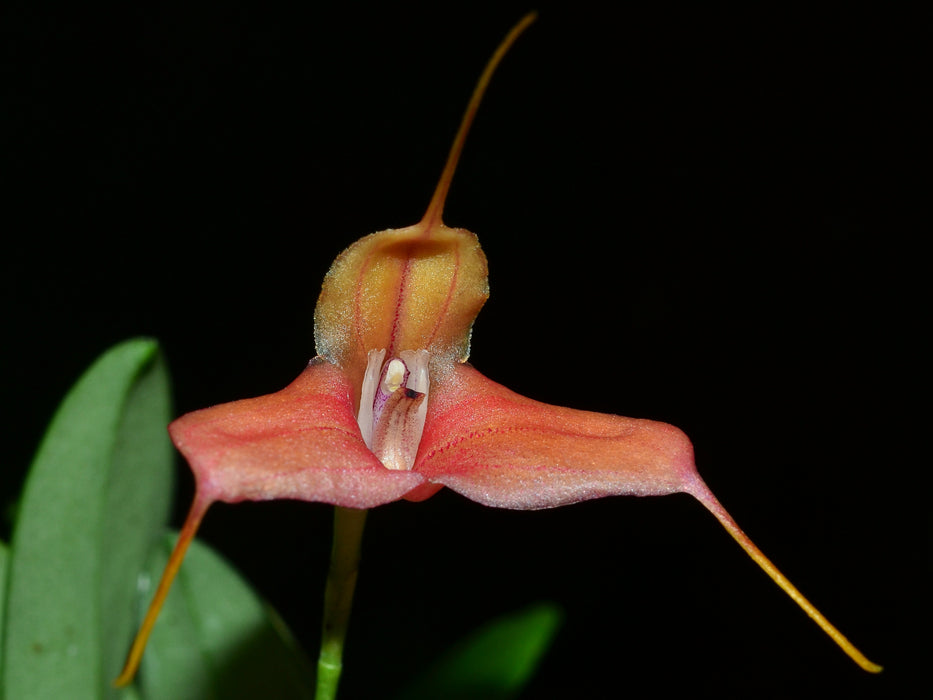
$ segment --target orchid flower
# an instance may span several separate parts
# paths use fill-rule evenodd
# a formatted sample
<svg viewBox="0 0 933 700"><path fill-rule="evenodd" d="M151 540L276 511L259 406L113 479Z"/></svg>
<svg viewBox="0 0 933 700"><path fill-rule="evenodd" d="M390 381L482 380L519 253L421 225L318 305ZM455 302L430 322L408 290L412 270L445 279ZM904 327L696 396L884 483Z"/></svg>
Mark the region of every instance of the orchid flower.
<svg viewBox="0 0 933 700"><path fill-rule="evenodd" d="M468 363L472 323L488 297L487 261L474 233L445 226L442 219L444 204L469 127L493 72L512 43L534 18L531 14L514 27L492 57L474 91L435 191L421 222L406 228L385 230L363 237L340 254L325 276L314 317L317 355L291 384L277 393L216 406L184 415L168 426L173 442L189 462L197 483L193 505L117 684L131 681L165 596L205 512L216 501L292 499L338 505L334 557L326 594L325 629L320 669L339 675L339 656L350 603L365 509L400 500L423 501L445 487L486 506L513 509L544 509L612 495L690 494L709 510L753 560L862 668L873 673L881 670L850 643L759 550L733 520L697 473L691 442L681 430L664 423L548 405L517 394L485 377Z"/></svg>

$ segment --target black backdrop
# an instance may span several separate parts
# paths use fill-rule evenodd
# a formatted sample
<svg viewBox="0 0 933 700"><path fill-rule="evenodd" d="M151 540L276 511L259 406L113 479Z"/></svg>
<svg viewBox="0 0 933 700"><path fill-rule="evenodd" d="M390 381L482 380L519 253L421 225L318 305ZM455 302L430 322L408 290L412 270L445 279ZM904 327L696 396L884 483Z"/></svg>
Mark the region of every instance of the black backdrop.
<svg viewBox="0 0 933 700"><path fill-rule="evenodd" d="M763 576L710 517L688 498L610 499L538 513L495 511L444 492L424 504L395 503L371 513L347 658L346 697L382 696L479 620L546 598L564 606L567 623L528 697L604 697L723 693L723 697L908 696L924 650L911 642L927 618L928 522L917 505L924 464L906 458L911 410L899 397L912 385L910 302L901 203L912 144L904 129L913 87L902 75L921 58L908 37L911 18L782 10L675 9L604 11L539 5L542 17L517 44L492 83L455 179L445 219L478 233L490 262L492 297L475 325L472 361L485 374L529 396L558 404L666 420L693 436L702 475L754 540L886 673L877 679L860 672ZM284 387L313 353L311 316L322 275L339 250L369 231L412 224L423 212L474 81L496 43L526 7L432 11L279 9L200 3L170 10L8 7L2 27L10 69L3 85L4 253L3 418L10 431L0 488L12 500L46 421L68 386L101 351L124 338L144 334L161 340L174 377L177 413ZM315 650L331 510L320 504L215 505L201 530L278 608L311 653ZM178 523L192 484L180 463Z"/></svg>

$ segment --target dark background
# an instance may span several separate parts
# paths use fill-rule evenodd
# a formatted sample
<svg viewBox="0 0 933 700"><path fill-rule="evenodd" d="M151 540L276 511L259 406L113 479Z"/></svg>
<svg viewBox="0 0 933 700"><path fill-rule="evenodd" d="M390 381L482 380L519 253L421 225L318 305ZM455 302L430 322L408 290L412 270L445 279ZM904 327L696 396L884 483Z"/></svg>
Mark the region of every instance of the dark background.
<svg viewBox="0 0 933 700"><path fill-rule="evenodd" d="M668 421L682 427L695 441L701 473L745 530L834 623L887 671L873 678L853 666L689 497L609 499L537 513L490 510L445 492L422 504L396 503L370 514L343 697L383 697L479 621L545 598L560 603L567 623L527 697L719 696L724 697L919 697L930 644L917 642L929 621L929 520L921 497L930 460L910 453L928 434L918 427L921 375L912 357L925 316L916 311L916 221L906 216L915 143L906 128L919 86L908 74L924 57L910 37L917 19L870 11L664 9L605 11L538 4L541 16L508 56L487 94L453 185L445 221L478 232L490 262L492 297L475 325L472 362L487 375L537 400ZM3 419L10 432L0 482L4 501L13 500L45 424L70 383L107 347L130 336L152 335L161 341L173 374L177 412L281 389L313 355L312 314L322 275L338 252L365 232L415 223L423 213L472 86L495 45L528 6L503 3L495 10L321 10L196 3L173 9L103 8L93 4L57 11L13 4L3 11L2 159ZM316 649L331 509L320 504L274 503L214 506L201 531L276 605L312 656ZM179 523L192 485L180 463Z"/></svg>

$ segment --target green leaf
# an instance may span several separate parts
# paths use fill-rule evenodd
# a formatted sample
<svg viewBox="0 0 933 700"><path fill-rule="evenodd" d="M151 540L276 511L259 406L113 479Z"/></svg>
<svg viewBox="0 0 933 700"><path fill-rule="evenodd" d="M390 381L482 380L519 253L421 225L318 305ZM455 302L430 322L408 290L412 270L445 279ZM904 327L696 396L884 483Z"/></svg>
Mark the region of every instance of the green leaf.
<svg viewBox="0 0 933 700"><path fill-rule="evenodd" d="M0 542L0 668L2 668L3 652L3 642L4 618L6 599L7 581L7 577L9 566L9 547L4 543Z"/></svg>
<svg viewBox="0 0 933 700"><path fill-rule="evenodd" d="M109 349L80 379L61 404L34 459L21 500L11 550L4 648L1 673L6 700L57 698L72 699L130 697L134 694L112 689L110 683L120 669L136 623L136 579L168 514L172 489L173 453L165 428L171 413L167 374L155 341L137 338Z"/></svg>
<svg viewBox="0 0 933 700"><path fill-rule="evenodd" d="M403 700L477 698L496 700L515 697L531 678L557 632L562 616L558 607L549 603L542 603L486 624L460 642L437 663L398 696Z"/></svg>
<svg viewBox="0 0 933 700"><path fill-rule="evenodd" d="M258 598L247 583L213 550L196 540L191 545L149 641L141 666L139 681L145 700L192 700L252 698L311 698L313 685L311 666L295 645L284 625L269 607ZM147 567L152 584L157 583L176 539L173 535L165 538ZM141 591L140 609L145 610L152 590Z"/></svg>

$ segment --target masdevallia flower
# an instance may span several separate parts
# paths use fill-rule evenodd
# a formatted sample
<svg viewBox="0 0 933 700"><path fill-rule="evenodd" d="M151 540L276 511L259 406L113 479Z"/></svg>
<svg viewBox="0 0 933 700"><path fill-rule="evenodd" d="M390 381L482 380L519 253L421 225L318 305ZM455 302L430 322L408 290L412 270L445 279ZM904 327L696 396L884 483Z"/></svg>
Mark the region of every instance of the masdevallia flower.
<svg viewBox="0 0 933 700"><path fill-rule="evenodd" d="M704 505L757 563L864 669L877 672L881 668L869 661L810 604L743 533L696 472L692 444L683 432L668 424L549 405L526 398L489 379L467 363L473 321L488 297L487 261L474 233L444 226L441 212L468 128L493 69L527 21L515 28L494 56L476 88L436 190L423 219L413 226L370 234L353 244L336 259L325 277L315 312L316 356L292 384L274 394L216 406L184 415L169 426L172 440L191 465L196 481L196 499L119 682L129 682L163 599L205 511L215 501L295 499L363 510L401 499L424 501L444 486L486 506L516 509L548 508L611 495L662 495L687 492Z"/></svg>

